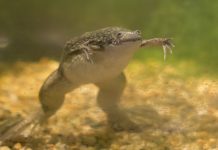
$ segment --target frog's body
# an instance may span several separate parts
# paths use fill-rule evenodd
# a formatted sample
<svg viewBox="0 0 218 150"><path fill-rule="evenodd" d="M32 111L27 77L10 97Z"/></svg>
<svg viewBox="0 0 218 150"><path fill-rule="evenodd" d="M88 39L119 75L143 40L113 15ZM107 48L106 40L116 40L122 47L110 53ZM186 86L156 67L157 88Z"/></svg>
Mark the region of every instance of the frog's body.
<svg viewBox="0 0 218 150"><path fill-rule="evenodd" d="M47 78L42 87L39 94L39 98L42 106L39 111L22 122L14 126L3 135L0 136L0 140L5 140L22 131L27 126L32 123L37 123L46 120L56 112L61 106L64 100L65 94L86 83L93 83L99 87L99 92L97 97L97 101L99 105L106 114L109 122L113 128L120 130L125 129L135 129L136 125L120 110L118 105L121 96L126 84L126 79L123 71L138 48L149 45L157 45L164 46L164 50L172 46L168 39L163 39L159 38L147 40L143 40L139 31L131 31L127 29L116 27L110 27L86 33L78 37L71 40L66 43L59 67Z"/></svg>
<svg viewBox="0 0 218 150"><path fill-rule="evenodd" d="M73 82L86 83L90 83L103 82L104 80L108 80L115 77L119 75L127 65L136 50L140 47L141 43L141 36L138 30L133 32L122 28L115 27L113 28L106 28L90 33L86 33L78 39L73 40L66 44L65 52L68 55L63 55L62 60L60 66L63 71L63 73L66 77L68 79ZM87 60L86 55L82 50L79 55L77 49L80 48L82 44L84 48L89 47L93 47L97 49L91 49L89 50L91 54L89 55L90 61ZM117 40L117 36L121 36L124 35L132 36L133 41L128 41L121 43L122 42L119 38L119 41ZM73 45L77 45L79 43L76 47ZM122 54L125 53L125 55Z"/></svg>
<svg viewBox="0 0 218 150"><path fill-rule="evenodd" d="M89 57L92 59L93 63L88 62L85 57L86 56L72 56L63 62L60 66L63 70L63 74L67 77L66 78L73 82L88 83L92 83L101 82L105 80L109 80L119 75L124 69L128 64L134 53L139 47L141 43L141 41L134 44L129 44L128 48L126 45L122 46L123 45L115 47L113 46L104 49L103 52L96 52L94 55ZM79 60L77 59L80 59L80 63L71 63ZM122 50L125 50L126 55L121 55L124 51ZM84 55L86 54L81 54Z"/></svg>

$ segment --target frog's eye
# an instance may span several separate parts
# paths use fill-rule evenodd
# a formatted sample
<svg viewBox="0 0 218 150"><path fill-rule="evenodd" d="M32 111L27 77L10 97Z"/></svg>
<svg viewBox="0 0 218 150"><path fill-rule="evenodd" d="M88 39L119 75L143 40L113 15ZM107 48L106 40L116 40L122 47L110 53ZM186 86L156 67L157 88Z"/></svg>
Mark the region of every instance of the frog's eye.
<svg viewBox="0 0 218 150"><path fill-rule="evenodd" d="M137 30L134 32L137 33L139 35L141 35L141 31Z"/></svg>
<svg viewBox="0 0 218 150"><path fill-rule="evenodd" d="M118 34L117 32L117 36L119 39L122 35L122 33L120 31Z"/></svg>

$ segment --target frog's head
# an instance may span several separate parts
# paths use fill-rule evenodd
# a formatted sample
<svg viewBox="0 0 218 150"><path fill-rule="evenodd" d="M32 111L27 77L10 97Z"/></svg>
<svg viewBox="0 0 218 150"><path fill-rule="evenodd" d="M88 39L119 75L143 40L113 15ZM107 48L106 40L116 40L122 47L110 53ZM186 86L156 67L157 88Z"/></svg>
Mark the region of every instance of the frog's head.
<svg viewBox="0 0 218 150"><path fill-rule="evenodd" d="M111 35L111 37L109 39L111 38L111 43L114 45L123 45L128 43L129 44L133 43L132 44L141 42L142 41L141 32L139 30L133 31L127 29L116 27L110 29Z"/></svg>
<svg viewBox="0 0 218 150"><path fill-rule="evenodd" d="M133 45L137 45L137 47L139 47L142 41L141 32L138 30L132 31L124 28L116 27L109 27L107 28L102 29L92 32L86 33L86 36L90 38L91 38L91 40L89 39L90 42L89 43L100 45L101 45L104 47L108 47L115 46L113 47L119 46L123 46L127 45L129 46Z"/></svg>

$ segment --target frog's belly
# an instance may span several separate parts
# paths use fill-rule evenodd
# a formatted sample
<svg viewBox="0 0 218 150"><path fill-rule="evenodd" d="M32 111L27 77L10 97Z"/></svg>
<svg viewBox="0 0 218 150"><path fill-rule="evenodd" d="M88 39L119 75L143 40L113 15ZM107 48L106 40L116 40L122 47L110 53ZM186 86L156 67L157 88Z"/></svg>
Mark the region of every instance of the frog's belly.
<svg viewBox="0 0 218 150"><path fill-rule="evenodd" d="M137 47L131 47L133 46L129 47L127 48L129 49L125 49L125 52L120 50L120 47L119 49L115 49L105 50L104 52L100 52L93 57L93 64L86 61L86 62L82 61L82 63L71 63L73 62L64 63L63 69L64 73L68 80L79 83L92 83L101 82L105 80L109 80L117 76L122 72L129 62L133 55Z"/></svg>
<svg viewBox="0 0 218 150"><path fill-rule="evenodd" d="M128 63L130 59L126 58L125 59L121 59L118 61L113 59L105 61L100 63L96 63L92 64L87 62L88 63L79 64L81 65L76 66L72 64L69 64L64 67L64 73L67 78L68 79L73 82L86 83L100 82L106 80L108 80L117 76L121 73Z"/></svg>

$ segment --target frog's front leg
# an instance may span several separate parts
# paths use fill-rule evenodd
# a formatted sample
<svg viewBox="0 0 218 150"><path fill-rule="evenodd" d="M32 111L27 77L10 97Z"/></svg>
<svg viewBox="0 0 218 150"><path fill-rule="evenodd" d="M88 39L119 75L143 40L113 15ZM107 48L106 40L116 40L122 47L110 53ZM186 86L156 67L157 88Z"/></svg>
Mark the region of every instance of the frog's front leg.
<svg viewBox="0 0 218 150"><path fill-rule="evenodd" d="M62 73L60 69L55 70L52 74L51 73L44 83L40 90L39 97L41 105L41 107L39 108L34 112L26 118L19 118L13 121L13 122L9 121L8 123L6 122L3 127L0 124L0 141L4 141L17 136L23 133L23 131L30 127L33 128L45 122L53 115L55 114L57 110L61 107L64 101L65 94L71 91L79 86L78 84L75 84L67 80L63 74Z"/></svg>
<svg viewBox="0 0 218 150"><path fill-rule="evenodd" d="M152 38L154 39L143 40L140 46L142 47L151 46L162 46L163 48L164 56L164 60L166 59L166 55L168 51L172 54L172 48L175 47L170 38Z"/></svg>
<svg viewBox="0 0 218 150"><path fill-rule="evenodd" d="M89 41L85 42L84 44L80 45L80 48L78 49L82 50L82 51L85 55L86 59L92 64L94 64L94 62L91 56L92 55L97 51L100 51L98 50L102 49L102 47L96 44L93 44Z"/></svg>

